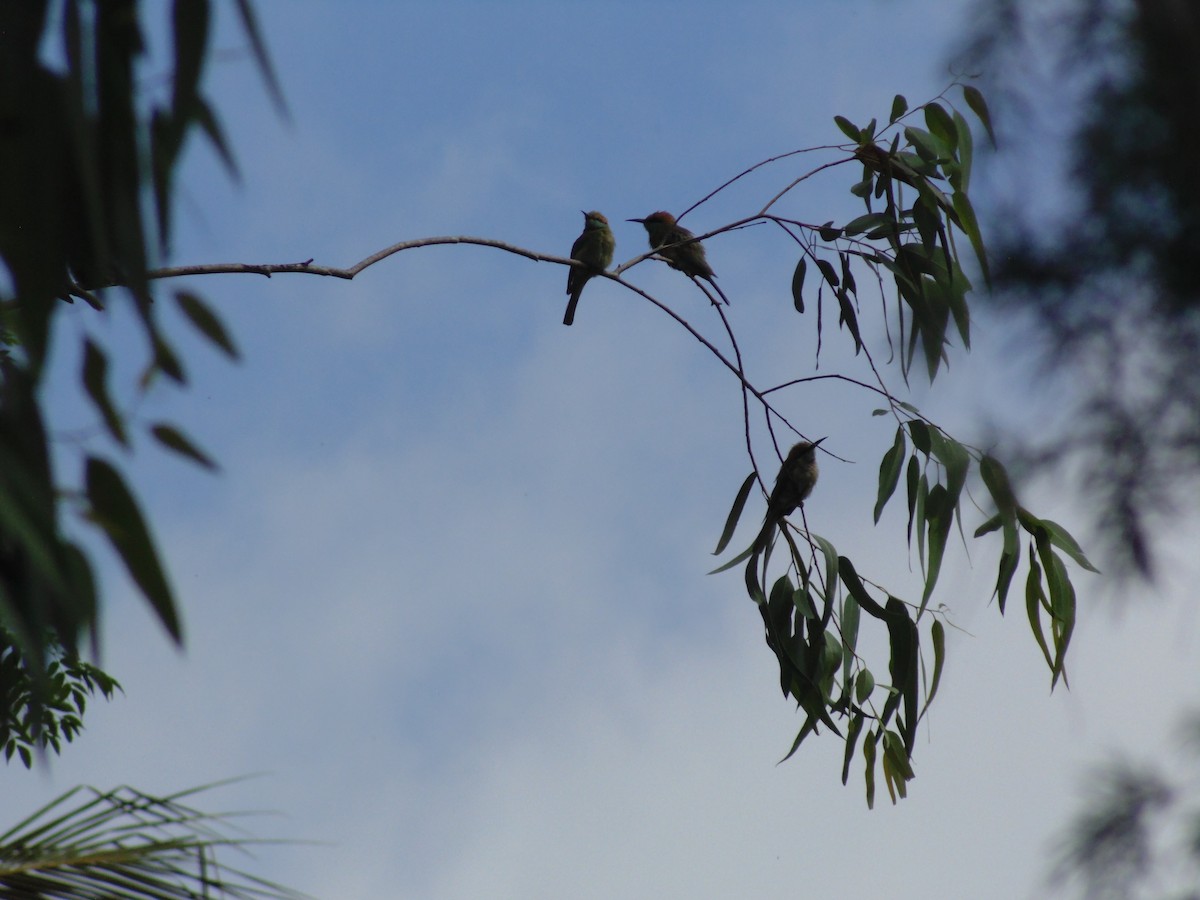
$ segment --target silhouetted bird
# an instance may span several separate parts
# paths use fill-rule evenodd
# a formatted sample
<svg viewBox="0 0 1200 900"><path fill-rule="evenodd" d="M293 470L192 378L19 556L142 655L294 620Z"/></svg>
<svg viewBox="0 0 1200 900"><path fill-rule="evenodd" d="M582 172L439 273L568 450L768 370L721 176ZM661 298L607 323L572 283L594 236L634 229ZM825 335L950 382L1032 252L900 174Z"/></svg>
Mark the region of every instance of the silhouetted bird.
<svg viewBox="0 0 1200 900"><path fill-rule="evenodd" d="M648 234L650 247L666 259L671 267L693 277L703 278L710 283L725 303L729 302L714 280L715 274L707 261L704 247L689 230L679 225L673 215L664 211L657 211L646 217L626 220L643 224Z"/></svg>
<svg viewBox="0 0 1200 900"><path fill-rule="evenodd" d="M796 510L811 493L819 475L819 469L815 454L816 447L826 438L821 438L814 442L802 441L794 445L783 462L768 500L768 506L763 526L753 545L756 551L762 550L770 540L773 529L781 523L784 518Z"/></svg>
<svg viewBox="0 0 1200 900"><path fill-rule="evenodd" d="M584 230L573 244L570 255L588 267L570 267L566 291L571 296L564 315L563 324L569 326L573 323L576 308L584 286L593 275L606 269L611 264L615 247L615 239L605 216L596 211L582 213L585 220Z"/></svg>

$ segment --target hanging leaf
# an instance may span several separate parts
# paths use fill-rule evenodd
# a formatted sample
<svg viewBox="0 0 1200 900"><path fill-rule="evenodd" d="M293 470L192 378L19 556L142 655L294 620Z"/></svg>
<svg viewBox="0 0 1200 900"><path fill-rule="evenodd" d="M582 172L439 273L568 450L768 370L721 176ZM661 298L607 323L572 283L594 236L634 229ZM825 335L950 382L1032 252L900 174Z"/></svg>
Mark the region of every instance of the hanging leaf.
<svg viewBox="0 0 1200 900"><path fill-rule="evenodd" d="M895 490L907 450L907 445L904 435L904 430L902 426L897 428L893 446L885 454L880 464L877 499L874 510L874 521L877 525L883 509Z"/></svg>
<svg viewBox="0 0 1200 900"><path fill-rule="evenodd" d="M239 359L239 353L220 318L196 294L186 291L176 291L175 296L179 308L197 330L229 357L235 360Z"/></svg>
<svg viewBox="0 0 1200 900"><path fill-rule="evenodd" d="M993 147L997 146L996 138L993 129L987 104L982 94L976 87L969 85L963 85L963 96L969 108L973 111L985 128Z"/></svg>
<svg viewBox="0 0 1200 900"><path fill-rule="evenodd" d="M108 387L108 360L106 354L89 338L84 338L84 358L82 374L82 380L86 390L94 405L101 414L110 435L122 445L129 446L123 418L112 402Z"/></svg>
<svg viewBox="0 0 1200 900"><path fill-rule="evenodd" d="M807 263L806 258L802 256L799 260L794 271L791 285L791 289L795 308L798 313L804 313L803 286L807 269Z"/></svg>
<svg viewBox="0 0 1200 900"><path fill-rule="evenodd" d="M85 483L93 517L103 529L132 577L173 639L178 643L182 643L182 635L174 598L150 535L138 506L120 474L108 463L96 457L89 457L86 464Z"/></svg>
<svg viewBox="0 0 1200 900"><path fill-rule="evenodd" d="M157 423L152 426L150 430L155 439L165 447L195 462L203 467L214 471L218 468L215 462L179 430L175 427L166 423Z"/></svg>

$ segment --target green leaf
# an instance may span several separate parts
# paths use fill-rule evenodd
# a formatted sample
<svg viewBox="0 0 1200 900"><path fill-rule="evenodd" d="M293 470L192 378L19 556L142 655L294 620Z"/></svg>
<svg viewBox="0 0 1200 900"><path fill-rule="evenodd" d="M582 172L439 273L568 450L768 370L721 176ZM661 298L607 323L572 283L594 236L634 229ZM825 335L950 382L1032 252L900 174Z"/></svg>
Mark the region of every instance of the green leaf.
<svg viewBox="0 0 1200 900"><path fill-rule="evenodd" d="M866 801L869 809L873 809L875 794L875 778L876 744L878 733L873 730L868 733L863 745L864 771L864 776L866 792Z"/></svg>
<svg viewBox="0 0 1200 900"><path fill-rule="evenodd" d="M954 503L947 490L942 484L935 484L928 492L925 505L925 519L928 529L928 555L926 569L926 581L920 608L923 613L938 579L945 548L952 525L954 510Z"/></svg>
<svg viewBox="0 0 1200 900"><path fill-rule="evenodd" d="M975 252L982 273L986 282L990 285L990 274L986 252L977 220L973 208L967 195L961 191L955 191L952 200L954 210L957 214L959 227L968 238Z"/></svg>
<svg viewBox="0 0 1200 900"><path fill-rule="evenodd" d="M1054 671L1054 660L1046 641L1041 621L1041 610L1044 606L1048 605L1042 587L1040 568L1034 556L1033 549L1030 547L1030 561L1029 570L1026 581L1026 609L1031 629L1042 652L1047 665Z"/></svg>
<svg viewBox="0 0 1200 900"><path fill-rule="evenodd" d="M957 130L951 117L941 105L935 102L930 102L924 106L925 122L930 131L935 136L952 152L956 149L957 141Z"/></svg>
<svg viewBox="0 0 1200 900"><path fill-rule="evenodd" d="M807 269L807 263L806 259L803 255L799 260L795 268L791 284L791 289L795 308L798 313L804 313L803 286Z"/></svg>
<svg viewBox="0 0 1200 900"><path fill-rule="evenodd" d="M96 457L88 457L85 478L87 494L95 519L105 532L114 548L171 637L178 643L182 643L182 634L175 603L151 536L136 502L119 473L108 463Z"/></svg>
<svg viewBox="0 0 1200 900"><path fill-rule="evenodd" d="M166 423L156 423L151 428L151 433L158 442L170 450L188 458L205 468L215 471L218 467L211 458L196 447L194 443L175 427Z"/></svg>
<svg viewBox="0 0 1200 900"><path fill-rule="evenodd" d="M852 220L844 226L843 232L847 236L853 236L881 226L887 226L891 229L895 229L898 225L893 217L884 213L875 212L862 215Z"/></svg>
<svg viewBox="0 0 1200 900"><path fill-rule="evenodd" d="M946 473L945 482L951 505L957 507L960 494L965 484L970 462L969 453L963 445L949 437L939 429L930 429L931 448L935 456L942 464Z"/></svg>
<svg viewBox="0 0 1200 900"><path fill-rule="evenodd" d="M864 703L874 690L875 684L874 678L869 670L864 667L859 671L855 680L855 693L856 701L860 704Z"/></svg>
<svg viewBox="0 0 1200 900"><path fill-rule="evenodd" d="M856 744L860 734L865 717L859 712L853 716L847 730L842 775L842 784L846 784L848 780L850 764L852 760Z"/></svg>
<svg viewBox="0 0 1200 900"><path fill-rule="evenodd" d="M728 570L751 557L755 553L753 544L743 551L737 556L707 573L708 575L717 574Z"/></svg>
<svg viewBox="0 0 1200 900"><path fill-rule="evenodd" d="M977 527L972 537L979 538L1000 529L1002 525L1002 515L996 514Z"/></svg>
<svg viewBox="0 0 1200 900"><path fill-rule="evenodd" d="M997 144L987 104L982 94L976 87L969 85L963 85L963 96L969 108L973 111L985 128L994 148Z"/></svg>
<svg viewBox="0 0 1200 900"><path fill-rule="evenodd" d="M918 496L919 482L921 476L920 467L915 453L909 460L906 472L908 518L907 531L907 539L911 547L912 531L915 515L915 509Z"/></svg>
<svg viewBox="0 0 1200 900"><path fill-rule="evenodd" d="M894 443L881 460L879 475L877 499L874 510L874 524L878 523L883 509L897 487L900 473L907 449L903 426L898 426L896 432Z"/></svg>
<svg viewBox="0 0 1200 900"><path fill-rule="evenodd" d="M1086 557L1078 543L1063 527L1048 519L1040 519L1040 524L1046 530L1053 545L1067 553L1075 562L1088 571L1099 574L1099 570L1094 567Z"/></svg>
<svg viewBox="0 0 1200 900"><path fill-rule="evenodd" d="M847 596L843 602L840 631L843 644L843 679L848 681L855 653L860 622L860 608L857 602L852 596Z"/></svg>
<svg viewBox="0 0 1200 900"><path fill-rule="evenodd" d="M945 660L945 636L944 627L939 620L934 619L931 628L931 635L934 653L934 668L924 706L921 715L923 717L932 703L939 686Z"/></svg>
<svg viewBox="0 0 1200 900"><path fill-rule="evenodd" d="M863 610L874 617L886 622L890 620L890 613L870 596L857 573L853 564L847 557L839 557L838 573L843 583L853 598Z"/></svg>
<svg viewBox="0 0 1200 900"><path fill-rule="evenodd" d="M936 137L925 130L910 126L904 129L905 137L914 148L921 159L931 163L947 158L949 154Z"/></svg>
<svg viewBox="0 0 1200 900"><path fill-rule="evenodd" d="M907 423L914 446L922 453L929 457L931 451L931 445L930 430L927 424L923 421L914 419Z"/></svg>
<svg viewBox="0 0 1200 900"><path fill-rule="evenodd" d="M100 413L111 436L122 445L129 446L123 418L112 402L108 387L108 360L106 354L89 338L85 338L82 378L85 388L94 405Z"/></svg>
<svg viewBox="0 0 1200 900"><path fill-rule="evenodd" d="M828 540L816 534L810 535L821 550L825 561L825 577L824 590L827 596L832 596L838 576L840 560L835 548Z"/></svg>
<svg viewBox="0 0 1200 900"><path fill-rule="evenodd" d="M1054 621L1051 629L1055 652L1052 667L1052 689L1061 675L1066 684L1065 659L1076 618L1076 595L1061 558L1053 552L1050 540L1045 535L1039 535L1036 541L1038 553L1042 563L1049 595L1050 607Z"/></svg>
<svg viewBox="0 0 1200 900"><path fill-rule="evenodd" d="M179 291L174 294L180 310L203 335L232 359L239 360L239 353L220 318L195 294L185 291Z"/></svg>
<svg viewBox="0 0 1200 900"><path fill-rule="evenodd" d="M965 119L956 109L953 113L953 120L957 135L958 160L959 164L957 177L950 180L951 186L957 191L965 192L969 190L971 173L973 164L973 136Z"/></svg>
<svg viewBox="0 0 1200 900"><path fill-rule="evenodd" d="M856 143L861 143L863 139L861 130L847 119L839 115L835 115L834 121L838 128L849 138Z"/></svg>
<svg viewBox="0 0 1200 900"><path fill-rule="evenodd" d="M893 123L904 116L908 109L907 99L902 95L897 93L894 98L889 119L889 123Z"/></svg>
<svg viewBox="0 0 1200 900"><path fill-rule="evenodd" d="M889 664L892 686L899 691L904 703L904 720L900 727L907 755L911 756L915 745L916 729L918 718L918 669L919 637L916 625L912 619L905 604L894 597L889 597L886 607L889 616L887 623L891 651Z"/></svg>

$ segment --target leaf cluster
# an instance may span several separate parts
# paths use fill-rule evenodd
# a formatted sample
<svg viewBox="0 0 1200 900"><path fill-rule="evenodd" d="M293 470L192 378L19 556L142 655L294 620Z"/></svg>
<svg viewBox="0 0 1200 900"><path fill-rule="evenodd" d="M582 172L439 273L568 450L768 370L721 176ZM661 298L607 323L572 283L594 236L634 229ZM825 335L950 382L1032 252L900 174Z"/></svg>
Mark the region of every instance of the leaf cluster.
<svg viewBox="0 0 1200 900"><path fill-rule="evenodd" d="M104 536L173 640L183 640L178 607L149 524L117 463L85 448L78 479L65 478L52 467L52 446L40 395L50 338L66 304L83 301L86 315L105 316L109 305L123 302L136 312L146 355L137 391L144 392L162 376L180 387L188 382L184 364L163 327L148 275L149 261L169 250L174 176L189 135L199 130L236 175L228 144L200 86L210 48L210 0L175 0L170 9L169 89L160 95L146 86L146 47L139 4L69 0L52 8L46 1L0 6L0 113L6 127L0 150L0 255L8 272L12 291L0 294L0 625L30 673L31 703L46 703L46 711L27 710L36 726L57 702L49 669L54 658L75 658L82 639L95 639L99 601L91 559L66 526L64 512L75 512L75 522ZM109 350L98 336L83 334L79 385L113 445L126 454L134 450L135 417L114 391ZM196 330L231 358L237 351L216 314L197 295L179 290L175 305ZM145 423L146 435L163 447L210 469L214 463L175 424ZM249 2L235 3L269 86L276 87ZM55 29L62 65L52 69L38 49L54 40Z"/></svg>
<svg viewBox="0 0 1200 900"><path fill-rule="evenodd" d="M0 744L7 762L16 754L27 769L31 767L35 751L53 750L56 754L61 753L63 741L70 742L81 730L88 697L98 694L109 700L121 686L117 681L100 669L73 655L57 649L44 669L28 666L20 648L6 631L0 628Z"/></svg>
<svg viewBox="0 0 1200 900"><path fill-rule="evenodd" d="M916 728L936 695L945 663L945 606L930 606L955 531L965 546L964 503L974 486L983 488L994 511L972 533L977 540L1000 533L994 595L1002 615L1016 571L1025 563L1026 605L1031 631L1050 668L1052 686L1066 677L1065 660L1076 617L1076 598L1067 563L1095 572L1074 538L1057 523L1037 516L1021 503L1002 463L993 456L961 442L892 393L861 334L858 267L864 267L883 296L887 284L894 290L894 305L883 304L884 320L898 322L899 338L892 346L905 383L918 358L932 382L947 361L952 326L964 349L970 349L969 299L972 289L958 245L963 239L983 280L990 278L986 250L969 195L974 139L966 117L940 98L910 112L904 96L895 97L887 126L878 133L875 119L862 128L839 116L835 119L863 176L849 188L867 210L844 224L809 225L777 217L804 250L789 285L796 311L804 314L807 274L815 268L818 341L824 292L837 298L839 319L857 354L864 355L879 386L864 385L888 400L876 413L897 420L891 444L881 455L872 519L876 526L903 481L908 545L917 558L922 586L912 599L859 573L866 570L810 529L802 506L803 528L787 520L766 521L752 545L713 571L721 572L743 563L745 590L762 615L766 643L778 661L781 689L806 716L787 756L822 725L845 740L843 783L861 746L868 805L874 802L877 771L881 771L892 801L904 796L912 777ZM755 484L770 483L756 468L741 484L715 553L728 547ZM962 98L990 138L993 134L986 102L975 87L964 86ZM772 553L783 546L783 574L772 574ZM791 426L764 400L765 416Z"/></svg>

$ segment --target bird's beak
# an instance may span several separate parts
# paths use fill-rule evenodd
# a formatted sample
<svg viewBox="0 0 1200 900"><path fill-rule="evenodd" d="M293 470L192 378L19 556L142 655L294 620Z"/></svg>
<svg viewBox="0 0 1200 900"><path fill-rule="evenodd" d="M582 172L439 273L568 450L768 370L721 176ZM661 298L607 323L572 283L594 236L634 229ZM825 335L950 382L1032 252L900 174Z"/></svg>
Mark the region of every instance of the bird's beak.
<svg viewBox="0 0 1200 900"><path fill-rule="evenodd" d="M642 218L633 218L631 219L627 219L626 221L635 223L644 224L646 219Z"/></svg>
<svg viewBox="0 0 1200 900"><path fill-rule="evenodd" d="M812 445L814 448L822 443L828 437L826 436L812 442Z"/></svg>
<svg viewBox="0 0 1200 900"><path fill-rule="evenodd" d="M581 210L580 211L581 213L585 218L586 219L588 215L587 211Z"/></svg>

